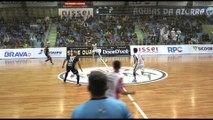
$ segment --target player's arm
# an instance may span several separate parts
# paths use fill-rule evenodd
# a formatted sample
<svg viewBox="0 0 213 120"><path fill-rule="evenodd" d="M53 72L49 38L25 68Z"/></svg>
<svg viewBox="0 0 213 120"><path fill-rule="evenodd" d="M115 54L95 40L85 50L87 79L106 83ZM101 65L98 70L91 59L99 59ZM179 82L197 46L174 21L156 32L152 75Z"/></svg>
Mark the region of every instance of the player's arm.
<svg viewBox="0 0 213 120"><path fill-rule="evenodd" d="M137 62L136 57L137 56L133 56L134 60L133 68L134 67L135 67Z"/></svg>
<svg viewBox="0 0 213 120"><path fill-rule="evenodd" d="M124 91L123 78L120 78L118 82L119 82L118 85L119 85L118 89L122 95L135 94L135 92L133 91Z"/></svg>
<svg viewBox="0 0 213 120"><path fill-rule="evenodd" d="M64 59L62 67L63 69L65 64L67 60L67 59Z"/></svg>
<svg viewBox="0 0 213 120"><path fill-rule="evenodd" d="M91 46L92 50L93 53L94 45L95 44L92 44L92 48Z"/></svg>
<svg viewBox="0 0 213 120"><path fill-rule="evenodd" d="M124 90L123 88L121 93L122 95L135 94L135 92L133 91L124 91Z"/></svg>
<svg viewBox="0 0 213 120"><path fill-rule="evenodd" d="M141 56L141 57L144 62L144 57Z"/></svg>
<svg viewBox="0 0 213 120"><path fill-rule="evenodd" d="M121 93L122 95L135 94L135 92L133 91L125 91L124 88L123 81L122 83L122 89Z"/></svg>
<svg viewBox="0 0 213 120"><path fill-rule="evenodd" d="M136 58L137 57L133 56L134 60L134 65L136 62Z"/></svg>

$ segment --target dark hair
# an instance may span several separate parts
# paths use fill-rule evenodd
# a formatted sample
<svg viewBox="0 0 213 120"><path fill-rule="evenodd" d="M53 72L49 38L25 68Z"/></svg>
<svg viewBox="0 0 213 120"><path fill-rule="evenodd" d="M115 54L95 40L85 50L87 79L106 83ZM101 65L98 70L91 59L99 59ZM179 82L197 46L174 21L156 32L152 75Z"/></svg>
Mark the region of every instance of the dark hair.
<svg viewBox="0 0 213 120"><path fill-rule="evenodd" d="M107 78L105 74L99 71L94 71L90 73L89 78L89 84L88 88L92 95L93 96L100 96L105 95L105 91L107 90Z"/></svg>
<svg viewBox="0 0 213 120"><path fill-rule="evenodd" d="M121 62L117 60L116 59L113 63L113 67L115 70L119 70L121 67Z"/></svg>
<svg viewBox="0 0 213 120"><path fill-rule="evenodd" d="M133 49L134 53L137 53L138 49L136 48Z"/></svg>

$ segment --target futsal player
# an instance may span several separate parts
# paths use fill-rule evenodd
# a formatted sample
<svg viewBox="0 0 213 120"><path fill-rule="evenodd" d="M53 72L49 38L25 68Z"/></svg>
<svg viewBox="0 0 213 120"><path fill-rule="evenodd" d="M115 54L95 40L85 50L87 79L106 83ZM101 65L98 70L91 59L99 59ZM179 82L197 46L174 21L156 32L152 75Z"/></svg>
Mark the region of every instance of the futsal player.
<svg viewBox="0 0 213 120"><path fill-rule="evenodd" d="M50 46L46 45L44 51L45 54L47 58L48 59L44 61L46 62L49 61L49 59L52 64L53 65L52 59L50 55L49 54L49 47Z"/></svg>
<svg viewBox="0 0 213 120"><path fill-rule="evenodd" d="M144 74L144 59L141 54L137 53L138 51L138 49L136 48L133 49L134 54L133 55L134 61L133 70L133 74L134 78L132 82L137 82L136 78L136 74L137 70L140 70L142 75L147 76L148 76L149 80L151 79L151 75L149 73L148 75Z"/></svg>
<svg viewBox="0 0 213 120"><path fill-rule="evenodd" d="M79 83L79 80L80 78L78 70L76 68L76 64L78 64L78 65L82 72L83 72L82 68L81 67L79 60L80 62L80 60L76 53L75 52L71 52L70 55L67 56L67 57L63 62L62 68L64 68L64 66L67 60L66 68L66 72L64 80L64 83L66 83L66 79L68 75L68 74L70 71L74 74L76 75L77 79L77 84L75 85L80 86L82 85Z"/></svg>
<svg viewBox="0 0 213 120"><path fill-rule="evenodd" d="M104 61L104 62L108 62L106 58L105 61L101 55L101 49L97 49L97 43L96 43L92 44L92 46L93 50L92 48L93 59L96 52L97 53L99 55L100 59Z"/></svg>
<svg viewBox="0 0 213 120"><path fill-rule="evenodd" d="M96 52L102 60L101 51L101 49L97 49L97 43L95 43L93 44L92 45L93 51L92 49L93 59L95 54Z"/></svg>
<svg viewBox="0 0 213 120"><path fill-rule="evenodd" d="M119 72L119 71L121 67L121 62L117 60L113 62L113 67L114 71L111 73L107 74L107 78L108 78L107 82L108 88L106 92L106 96L108 97L112 97L118 99L119 99L120 95L120 94L125 95L131 94L135 94L135 92L133 91L130 92L124 91L123 86L124 88L123 82L123 78Z"/></svg>

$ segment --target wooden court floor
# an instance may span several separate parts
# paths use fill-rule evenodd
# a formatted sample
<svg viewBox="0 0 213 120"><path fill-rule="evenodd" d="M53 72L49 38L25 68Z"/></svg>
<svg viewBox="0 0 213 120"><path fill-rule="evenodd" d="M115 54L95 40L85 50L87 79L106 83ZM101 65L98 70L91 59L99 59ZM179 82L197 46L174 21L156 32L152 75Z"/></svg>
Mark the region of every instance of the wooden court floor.
<svg viewBox="0 0 213 120"><path fill-rule="evenodd" d="M165 55L159 55L157 56L144 56L145 60L145 64L147 68L153 68L162 70L168 73L168 77L166 79L159 81L145 84L131 85L125 85L127 90L133 90L137 93L135 95L131 95L148 118L213 118L213 55L171 55L173 56ZM87 86L85 85L78 87L70 83L65 84L57 78L58 74L66 70L61 68L63 60L62 58L52 58L55 64L53 65L44 62L45 59L0 60L0 86L0 118L70 118L72 110L78 105L90 99L90 96L87 90ZM99 59L91 58L81 58L81 64L82 68L105 66ZM144 118L127 96L121 96L121 100L125 102L127 105L134 118ZM109 57L107 64L110 67L113 60L118 60L122 61L122 65L132 67L133 61L132 57Z"/></svg>

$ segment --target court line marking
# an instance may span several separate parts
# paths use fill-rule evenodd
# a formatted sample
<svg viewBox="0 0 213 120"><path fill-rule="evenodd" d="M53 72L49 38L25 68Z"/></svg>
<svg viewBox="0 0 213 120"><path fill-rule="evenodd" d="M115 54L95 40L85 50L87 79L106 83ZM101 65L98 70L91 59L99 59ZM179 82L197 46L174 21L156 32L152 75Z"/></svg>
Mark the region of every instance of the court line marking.
<svg viewBox="0 0 213 120"><path fill-rule="evenodd" d="M135 100L134 100L130 94L127 95L130 100L135 106L136 108L139 112L144 118L144 119L148 119L148 118L141 108L139 106ZM103 62L105 66L109 68L107 64L103 61L104 60L100 58L102 62ZM123 90L126 91L128 91L124 88L123 86Z"/></svg>

